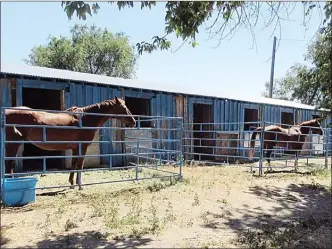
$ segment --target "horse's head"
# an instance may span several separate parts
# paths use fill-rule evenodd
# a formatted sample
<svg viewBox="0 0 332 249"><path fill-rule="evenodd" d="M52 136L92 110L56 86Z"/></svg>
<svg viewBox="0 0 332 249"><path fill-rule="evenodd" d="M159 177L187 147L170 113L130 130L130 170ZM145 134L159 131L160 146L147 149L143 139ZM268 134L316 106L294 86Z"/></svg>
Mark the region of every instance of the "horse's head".
<svg viewBox="0 0 332 249"><path fill-rule="evenodd" d="M136 121L129 109L127 107L124 100L121 97L120 99L116 97L115 98L115 103L114 107L116 111L116 114L123 115L127 115L125 116L117 118L122 122L128 127L132 127L131 128L136 126Z"/></svg>
<svg viewBox="0 0 332 249"><path fill-rule="evenodd" d="M321 126L320 119L318 118L316 118L311 120L302 122L300 125L301 126L306 127L304 128L308 129L308 134L310 129L312 133L313 134L322 135L324 134L323 130Z"/></svg>

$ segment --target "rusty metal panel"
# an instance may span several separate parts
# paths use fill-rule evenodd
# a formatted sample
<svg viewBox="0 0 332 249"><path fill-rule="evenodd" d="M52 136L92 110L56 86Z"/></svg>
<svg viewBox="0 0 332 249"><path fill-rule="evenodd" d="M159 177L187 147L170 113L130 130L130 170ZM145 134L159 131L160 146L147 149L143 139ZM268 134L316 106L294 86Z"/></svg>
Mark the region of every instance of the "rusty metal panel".
<svg viewBox="0 0 332 249"><path fill-rule="evenodd" d="M176 102L176 116L179 117L184 117L184 99L182 95L178 95L180 96L175 96Z"/></svg>
<svg viewBox="0 0 332 249"><path fill-rule="evenodd" d="M11 83L10 79L5 78L1 78L3 79L0 79L0 108L3 107L10 107L11 105Z"/></svg>

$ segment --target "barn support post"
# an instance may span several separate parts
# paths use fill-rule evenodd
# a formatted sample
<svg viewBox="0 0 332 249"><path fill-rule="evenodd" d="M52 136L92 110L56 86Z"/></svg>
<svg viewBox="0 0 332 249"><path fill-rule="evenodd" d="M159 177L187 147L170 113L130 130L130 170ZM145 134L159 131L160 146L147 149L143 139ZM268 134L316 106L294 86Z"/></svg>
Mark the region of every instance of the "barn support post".
<svg viewBox="0 0 332 249"><path fill-rule="evenodd" d="M329 149L330 131L329 133L327 128L326 130L327 134L326 135L325 152L325 169L328 169L328 163Z"/></svg>
<svg viewBox="0 0 332 249"><path fill-rule="evenodd" d="M5 109L3 109L1 108L0 118L1 124L0 128L1 132L1 141L0 152L1 158L0 156L1 176L1 197L4 204L5 196L5 169L6 171L5 162L5 144L6 138L5 129L5 125L6 121L5 120L6 118L5 113Z"/></svg>
<svg viewBox="0 0 332 249"><path fill-rule="evenodd" d="M264 152L264 140L265 126L264 111L265 111L262 105L261 104L260 109L261 113L260 118L262 124L261 127L262 127L260 137L260 152L259 169L259 176L262 176L263 172L263 168Z"/></svg>
<svg viewBox="0 0 332 249"><path fill-rule="evenodd" d="M184 126L184 122L183 118L181 118L180 125L180 130L179 147L180 147L179 152L180 150L179 156L180 154L179 159L179 180L182 180L182 171L183 161L185 160L183 150L183 140Z"/></svg>
<svg viewBox="0 0 332 249"><path fill-rule="evenodd" d="M140 165L139 160L140 162L139 154L140 144L140 140L138 136L137 140L136 149L136 153L137 159L136 166L135 170L136 180L138 180L139 172L139 163ZM140 117L138 117L137 120L137 130L140 130L140 125L141 127L140 121Z"/></svg>

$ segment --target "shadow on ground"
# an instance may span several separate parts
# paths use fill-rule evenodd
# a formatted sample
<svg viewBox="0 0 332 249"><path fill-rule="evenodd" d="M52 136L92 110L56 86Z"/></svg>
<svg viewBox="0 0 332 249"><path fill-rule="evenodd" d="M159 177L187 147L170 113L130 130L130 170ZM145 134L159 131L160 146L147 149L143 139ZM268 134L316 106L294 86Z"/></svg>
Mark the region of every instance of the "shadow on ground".
<svg viewBox="0 0 332 249"><path fill-rule="evenodd" d="M108 240L106 235L99 232L93 231L87 231L83 233L75 233L66 235L54 236L39 242L32 248L94 248L100 247L105 248L122 248L135 247L142 246L148 244L151 240L148 238L139 237L139 236L118 237L112 240ZM28 246L24 248L29 248Z"/></svg>
<svg viewBox="0 0 332 249"><path fill-rule="evenodd" d="M233 242L239 246L245 246L251 248L332 248L331 231L332 226L331 217L331 190L317 183L313 182L310 184L291 184L284 188L271 187L267 188L259 186L250 187L246 193L268 205L264 209L260 207L258 202L256 207L250 207L245 204L239 208L231 208L228 216L223 209L220 213L209 213L210 217L210 222L205 222L204 227L222 230L225 226L231 228L237 235L237 240ZM237 213L235 218L232 214Z"/></svg>

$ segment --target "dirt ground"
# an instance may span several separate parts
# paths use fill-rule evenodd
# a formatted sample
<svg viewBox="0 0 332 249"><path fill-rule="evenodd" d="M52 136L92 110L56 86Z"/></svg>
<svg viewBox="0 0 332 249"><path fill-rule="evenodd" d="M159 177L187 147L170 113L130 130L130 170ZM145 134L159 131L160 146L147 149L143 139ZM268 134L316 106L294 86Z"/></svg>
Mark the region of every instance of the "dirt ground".
<svg viewBox="0 0 332 249"><path fill-rule="evenodd" d="M256 248L286 247L291 248L331 248L331 171L320 169L316 166L307 169L302 167L298 173L277 169L261 177L250 174L247 168L235 166L220 167L216 166L205 167L193 166L183 168L184 179L180 182L175 179L156 179L137 182L125 182L91 186L86 186L81 192L77 189L71 190L67 188L42 190L37 191L37 202L23 207L5 208L1 210L1 240L2 248L116 248L132 247L147 248L198 247L205 248L218 247L237 248L241 247ZM127 171L83 173L83 183L125 178L135 175L135 171ZM38 186L67 184L68 174L58 174L39 177ZM142 175L159 175L154 171L143 170ZM172 167L163 167L170 171L177 171Z"/></svg>

